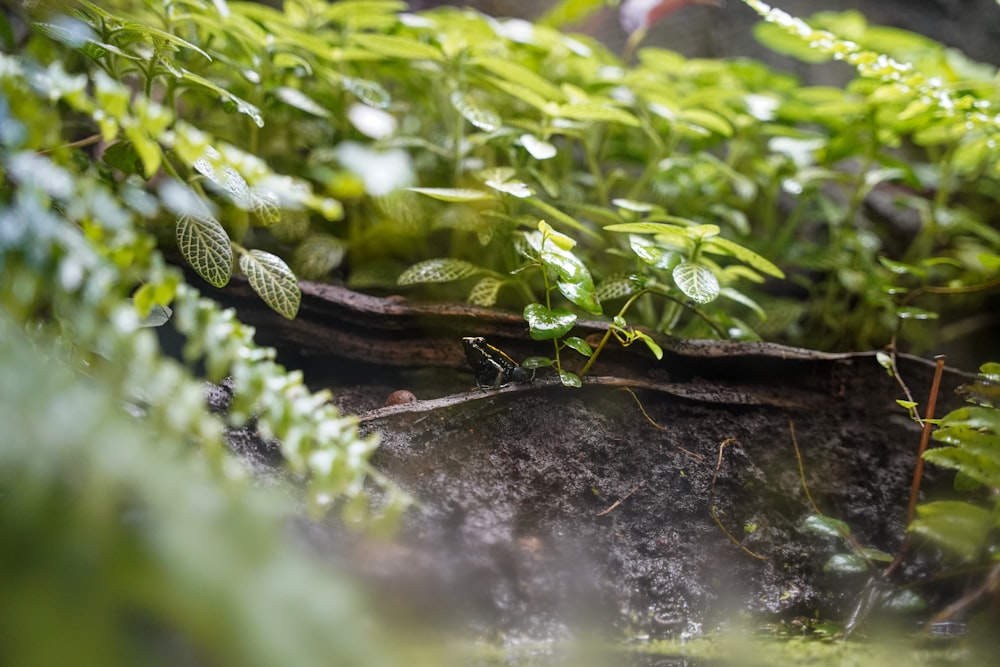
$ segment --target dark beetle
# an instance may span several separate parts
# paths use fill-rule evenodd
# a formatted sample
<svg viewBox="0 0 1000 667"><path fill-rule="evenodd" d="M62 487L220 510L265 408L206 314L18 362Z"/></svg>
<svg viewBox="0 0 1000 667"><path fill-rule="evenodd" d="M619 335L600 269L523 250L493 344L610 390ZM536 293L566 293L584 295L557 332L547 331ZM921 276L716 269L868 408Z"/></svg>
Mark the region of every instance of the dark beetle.
<svg viewBox="0 0 1000 667"><path fill-rule="evenodd" d="M523 367L518 364L500 349L488 343L481 337L464 337L463 343L467 360L474 373L478 387L482 390L488 387L495 389L510 382L530 382L534 377L534 371Z"/></svg>

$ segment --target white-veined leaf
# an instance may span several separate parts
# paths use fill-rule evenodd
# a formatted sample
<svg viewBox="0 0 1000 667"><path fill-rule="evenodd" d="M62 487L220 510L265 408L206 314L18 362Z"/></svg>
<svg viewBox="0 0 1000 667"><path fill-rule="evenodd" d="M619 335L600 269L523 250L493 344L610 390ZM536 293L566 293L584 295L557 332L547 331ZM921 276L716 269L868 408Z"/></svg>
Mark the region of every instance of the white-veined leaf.
<svg viewBox="0 0 1000 667"><path fill-rule="evenodd" d="M611 300L630 296L636 293L639 289L635 281L627 274L611 274L604 279L595 287L595 295L600 301Z"/></svg>
<svg viewBox="0 0 1000 667"><path fill-rule="evenodd" d="M263 226L270 226L277 223L281 220L281 213L280 204L278 198L274 193L266 191L261 191L255 188L249 191L249 200L251 209Z"/></svg>
<svg viewBox="0 0 1000 667"><path fill-rule="evenodd" d="M438 283L456 281L474 275L481 270L478 266L462 260L450 258L439 258L422 261L409 267L397 278L397 285L408 285L426 283Z"/></svg>
<svg viewBox="0 0 1000 667"><path fill-rule="evenodd" d="M225 191L229 194L234 203L240 207L245 209L250 207L250 189L245 179L231 166L227 164L223 164L219 170L221 177L221 185Z"/></svg>
<svg viewBox="0 0 1000 667"><path fill-rule="evenodd" d="M230 239L219 222L209 214L192 214L184 213L177 216L175 230L178 247L185 259L200 276L215 287L223 287L229 282L232 271L232 249Z"/></svg>
<svg viewBox="0 0 1000 667"><path fill-rule="evenodd" d="M296 249L292 259L293 265L296 269L296 274L306 280L315 280L324 276L342 263L346 250L346 244L342 239L326 234L316 234L305 239Z"/></svg>
<svg viewBox="0 0 1000 667"><path fill-rule="evenodd" d="M720 285L714 273L706 267L692 262L683 262L674 268L672 275L676 285L684 294L696 302L702 304L711 302L719 295Z"/></svg>
<svg viewBox="0 0 1000 667"><path fill-rule="evenodd" d="M475 284L469 294L467 301L472 304L485 307L492 307L496 302L499 290L505 282L492 276L488 276L483 278Z"/></svg>
<svg viewBox="0 0 1000 667"><path fill-rule="evenodd" d="M264 251L253 249L241 255L239 260L240 268L247 277L251 287L269 307L288 319L294 319L301 303L301 293L296 278L285 262L275 255Z"/></svg>

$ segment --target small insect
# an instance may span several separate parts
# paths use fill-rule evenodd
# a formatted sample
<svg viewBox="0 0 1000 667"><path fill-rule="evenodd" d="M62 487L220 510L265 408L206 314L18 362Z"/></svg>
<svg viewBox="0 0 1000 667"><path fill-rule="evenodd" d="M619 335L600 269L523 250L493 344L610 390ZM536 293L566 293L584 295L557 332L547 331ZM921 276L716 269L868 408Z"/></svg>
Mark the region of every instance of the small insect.
<svg viewBox="0 0 1000 667"><path fill-rule="evenodd" d="M534 377L534 370L525 368L518 364L500 349L488 343L481 337L463 337L463 343L467 360L474 373L479 390L483 390L487 387L496 389L509 382L531 382Z"/></svg>

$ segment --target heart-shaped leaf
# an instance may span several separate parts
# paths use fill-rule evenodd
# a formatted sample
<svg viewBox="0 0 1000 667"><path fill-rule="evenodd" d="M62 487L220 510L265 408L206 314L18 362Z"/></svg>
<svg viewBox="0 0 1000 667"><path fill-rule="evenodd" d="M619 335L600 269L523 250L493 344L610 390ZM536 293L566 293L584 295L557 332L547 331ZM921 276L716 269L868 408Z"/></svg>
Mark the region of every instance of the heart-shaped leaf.
<svg viewBox="0 0 1000 667"><path fill-rule="evenodd" d="M548 340L558 338L569 332L576 323L577 317L574 313L564 309L550 309L540 303L531 303L524 308L523 315L529 325L531 338L535 340Z"/></svg>
<svg viewBox="0 0 1000 667"><path fill-rule="evenodd" d="M240 268L246 275L252 289L274 310L288 319L295 319L301 300L301 294L296 278L288 266L279 257L267 252L254 249L240 256Z"/></svg>
<svg viewBox="0 0 1000 667"><path fill-rule="evenodd" d="M683 262L673 269L672 275L677 286L683 293L694 301L702 304L711 302L719 295L720 287L718 280L712 271L705 266L691 262Z"/></svg>

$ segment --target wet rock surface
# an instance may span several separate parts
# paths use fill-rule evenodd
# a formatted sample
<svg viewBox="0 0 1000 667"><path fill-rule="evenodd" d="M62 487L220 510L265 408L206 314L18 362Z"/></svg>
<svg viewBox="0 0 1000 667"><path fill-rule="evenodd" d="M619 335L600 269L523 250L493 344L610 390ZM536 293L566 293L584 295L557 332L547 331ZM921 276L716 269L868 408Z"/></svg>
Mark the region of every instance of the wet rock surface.
<svg viewBox="0 0 1000 667"><path fill-rule="evenodd" d="M894 402L899 388L871 358L829 363L825 371L829 394L801 408L697 402L647 391L636 394L654 426L628 392L603 387L530 389L427 413L395 415L366 424L383 438L374 463L419 501L406 517L397 541L407 547L408 558L382 578L423 581L426 605L477 631L549 637L594 626L617 635L677 636L750 615L761 621L797 616L844 617L864 579L847 579L822 572L828 557L850 549L837 538L821 538L803 529L803 520L813 511L803 491L791 434L794 427L810 492L823 513L847 521L860 544L893 552L902 540L906 502L919 431Z"/></svg>
<svg viewBox="0 0 1000 667"><path fill-rule="evenodd" d="M813 499L824 514L845 521L860 545L894 553L901 543L919 428L895 402L904 393L871 355L827 355L773 346L670 341L662 363L637 352L608 359L612 374L634 383L629 391L607 384L568 389L541 372L536 382L480 392L469 369L379 363L379 347L366 359L301 348L307 337L286 329L273 340L288 365L302 369L313 388L330 388L343 411L360 415L362 430L382 439L373 464L415 499L392 539L359 536L330 520L324 524L302 524L298 535L369 582L385 606L409 619L439 622L475 636L553 638L597 632L610 636L684 636L737 620L755 624L798 617L846 618L868 575L827 574L822 567L833 554L851 551L842 539L808 532L802 522L815 511L804 492L791 431L801 451L802 469ZM931 362L901 357L899 370L920 401L925 401L933 371ZM461 356L460 340L485 314L465 312L452 337L437 319L432 343ZM255 443L242 431L235 447L258 465L272 461L274 443ZM237 299L240 317L268 333L275 317L250 301ZM939 414L962 404L954 389L967 378L948 371L939 400ZM924 495L937 498L949 492L951 475L930 469ZM382 314L368 335L391 343L393 315ZM402 389L419 399L386 407L387 397ZM917 576L921 560L914 559L898 581ZM513 332L511 354L518 360L532 350L519 348ZM318 330L308 311L302 327ZM399 334L410 342L420 327Z"/></svg>

